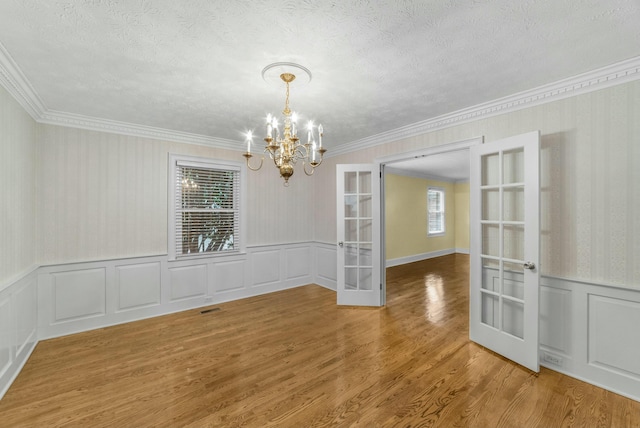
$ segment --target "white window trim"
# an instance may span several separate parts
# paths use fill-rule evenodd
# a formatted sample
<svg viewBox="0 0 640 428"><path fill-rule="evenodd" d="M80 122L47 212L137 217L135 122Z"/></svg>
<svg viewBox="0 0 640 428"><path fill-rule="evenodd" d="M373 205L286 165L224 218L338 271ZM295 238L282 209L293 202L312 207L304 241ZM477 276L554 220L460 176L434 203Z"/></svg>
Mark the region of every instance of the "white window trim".
<svg viewBox="0 0 640 428"><path fill-rule="evenodd" d="M432 186L428 186L426 198L427 200L427 235L430 237L444 236L446 233L446 193L443 187ZM442 231L434 232L430 232L429 221L429 213L430 215L429 206L428 195L429 191L438 191L442 193L442 204L443 208L442 213Z"/></svg>
<svg viewBox="0 0 640 428"><path fill-rule="evenodd" d="M168 242L168 257L169 261L195 259L193 258L235 256L246 253L247 230L246 177L246 165L242 162L231 161L169 153L168 158L168 220L167 224ZM238 251L231 251L219 253L203 253L177 257L176 250L176 235L175 230L176 220L175 201L177 188L175 187L178 162L195 167L210 168L220 168L239 169L240 189L240 204L239 213L240 223L239 228L241 237Z"/></svg>

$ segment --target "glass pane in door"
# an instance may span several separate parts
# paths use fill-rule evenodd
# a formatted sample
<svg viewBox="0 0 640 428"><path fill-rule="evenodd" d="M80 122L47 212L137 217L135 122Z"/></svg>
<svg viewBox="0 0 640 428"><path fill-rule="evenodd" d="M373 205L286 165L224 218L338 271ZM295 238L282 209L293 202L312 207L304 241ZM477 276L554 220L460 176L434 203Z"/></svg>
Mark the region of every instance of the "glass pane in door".
<svg viewBox="0 0 640 428"><path fill-rule="evenodd" d="M345 251L345 288L351 290L373 290L372 273L373 261L371 255L373 236L373 230L371 180L371 173L367 171L350 171L345 173L345 193L344 197L345 213L344 247Z"/></svg>
<svg viewBox="0 0 640 428"><path fill-rule="evenodd" d="M502 155L503 159L502 184L520 183L524 182L524 147L520 147L516 149L503 152Z"/></svg>
<svg viewBox="0 0 640 428"><path fill-rule="evenodd" d="M506 333L521 338L523 334L524 314L524 295L522 265L524 257L524 152L522 148L487 154L481 157L482 172L481 181L481 255L482 265L481 300L481 322Z"/></svg>

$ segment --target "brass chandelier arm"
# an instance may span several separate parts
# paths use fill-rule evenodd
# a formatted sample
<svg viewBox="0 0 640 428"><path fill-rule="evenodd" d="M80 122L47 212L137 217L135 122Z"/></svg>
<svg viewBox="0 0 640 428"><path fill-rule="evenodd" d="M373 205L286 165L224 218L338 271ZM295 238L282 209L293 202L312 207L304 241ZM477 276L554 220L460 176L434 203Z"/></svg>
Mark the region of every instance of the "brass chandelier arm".
<svg viewBox="0 0 640 428"><path fill-rule="evenodd" d="M250 165L250 160L253 156L252 154L247 152L242 155L246 158L246 163L248 168L253 171L257 171L260 170L263 164L264 160L264 156L260 159L260 163L259 166L255 167L255 168Z"/></svg>
<svg viewBox="0 0 640 428"><path fill-rule="evenodd" d="M308 171L307 170L307 163L305 162L303 162L303 169L304 173L308 176L312 176L313 175L315 171L315 167L313 165L309 164L309 165L311 168L310 172Z"/></svg>

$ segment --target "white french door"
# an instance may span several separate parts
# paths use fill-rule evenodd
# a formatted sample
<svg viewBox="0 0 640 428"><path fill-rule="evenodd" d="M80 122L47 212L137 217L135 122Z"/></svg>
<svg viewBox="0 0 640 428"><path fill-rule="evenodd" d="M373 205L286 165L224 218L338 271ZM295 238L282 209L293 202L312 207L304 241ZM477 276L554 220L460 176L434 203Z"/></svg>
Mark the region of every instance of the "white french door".
<svg viewBox="0 0 640 428"><path fill-rule="evenodd" d="M342 305L367 306L380 306L384 304L382 281L384 265L381 260L380 171L380 164L340 164L336 166L337 200L337 304Z"/></svg>
<svg viewBox="0 0 640 428"><path fill-rule="evenodd" d="M471 234L470 285L470 339L534 371L539 372L539 338L538 327L539 305L539 192L539 132L536 131L481 145L470 147L471 192L470 197Z"/></svg>

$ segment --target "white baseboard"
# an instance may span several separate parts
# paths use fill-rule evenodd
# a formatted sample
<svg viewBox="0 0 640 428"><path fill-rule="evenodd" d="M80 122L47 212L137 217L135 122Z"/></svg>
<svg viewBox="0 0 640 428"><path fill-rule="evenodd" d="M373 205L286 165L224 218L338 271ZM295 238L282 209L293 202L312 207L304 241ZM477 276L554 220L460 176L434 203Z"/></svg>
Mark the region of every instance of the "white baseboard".
<svg viewBox="0 0 640 428"><path fill-rule="evenodd" d="M459 251L452 249L443 249L445 250L440 250L403 257L392 259L388 259L386 262L386 267L392 267L414 262L420 261L428 259L442 256L452 254Z"/></svg>

